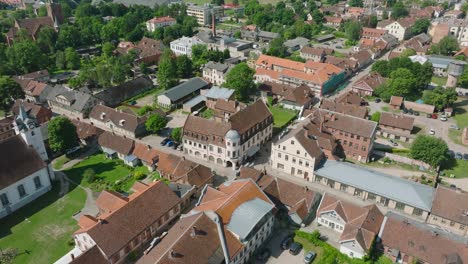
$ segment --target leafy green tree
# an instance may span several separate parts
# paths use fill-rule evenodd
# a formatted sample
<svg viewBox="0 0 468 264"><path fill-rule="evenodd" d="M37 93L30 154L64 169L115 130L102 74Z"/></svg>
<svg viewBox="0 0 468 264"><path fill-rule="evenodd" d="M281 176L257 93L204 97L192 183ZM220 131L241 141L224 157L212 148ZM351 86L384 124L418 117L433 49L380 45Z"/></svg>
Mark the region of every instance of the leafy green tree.
<svg viewBox="0 0 468 264"><path fill-rule="evenodd" d="M464 88L468 88L468 67L466 66L465 66L463 74L459 77L458 84L460 86Z"/></svg>
<svg viewBox="0 0 468 264"><path fill-rule="evenodd" d="M87 181L85 182L91 183L95 181L96 179L96 175L95 171L91 168L87 168L83 173L83 178Z"/></svg>
<svg viewBox="0 0 468 264"><path fill-rule="evenodd" d="M371 116L371 120L377 122L381 121L380 120L381 112L377 111L378 112L374 112Z"/></svg>
<svg viewBox="0 0 468 264"><path fill-rule="evenodd" d="M147 120L145 124L146 130L152 133L159 133L162 129L166 127L167 123L168 122L166 118L158 114L152 114Z"/></svg>
<svg viewBox="0 0 468 264"><path fill-rule="evenodd" d="M439 86L434 89L425 91L423 95L423 99L424 103L434 105L438 110L442 110L446 107L454 105L453 104L457 99L458 98L456 90L453 88L449 88L445 89Z"/></svg>
<svg viewBox="0 0 468 264"><path fill-rule="evenodd" d="M113 53L113 52L115 48L113 44L109 42L107 42L103 44L102 49L103 55L105 55L107 57L112 57Z"/></svg>
<svg viewBox="0 0 468 264"><path fill-rule="evenodd" d="M349 6L354 7L363 7L363 1L361 0L349 0L348 2Z"/></svg>
<svg viewBox="0 0 468 264"><path fill-rule="evenodd" d="M17 83L11 78L7 76L0 76L0 108L5 114L8 113L15 99L24 98L24 92L18 83Z"/></svg>
<svg viewBox="0 0 468 264"><path fill-rule="evenodd" d="M324 16L322 12L320 10L316 9L312 12L312 17L314 21L318 24L322 24L324 20Z"/></svg>
<svg viewBox="0 0 468 264"><path fill-rule="evenodd" d="M346 33L349 40L354 41L358 41L360 38L362 27L361 23L357 21L350 21L345 24L345 33Z"/></svg>
<svg viewBox="0 0 468 264"><path fill-rule="evenodd" d="M76 130L76 126L66 117L62 116L59 116L49 121L48 125L48 129L49 143L51 149L55 152L62 152L67 150L73 147L78 145L78 138Z"/></svg>
<svg viewBox="0 0 468 264"><path fill-rule="evenodd" d="M436 167L440 165L447 160L447 156L448 148L447 143L441 139L430 136L424 135L418 135L412 144L410 150L410 154L412 158L420 160L425 162L431 165L431 166Z"/></svg>
<svg viewBox="0 0 468 264"><path fill-rule="evenodd" d="M80 35L76 33L79 31L77 27L71 25L65 24L60 27L60 30L58 34L56 45L57 48L63 50L68 47L72 47L76 48L80 46L81 44L81 40Z"/></svg>
<svg viewBox="0 0 468 264"><path fill-rule="evenodd" d="M272 56L284 58L287 54L287 49L284 45L283 46L284 42L282 38L277 38L273 40L272 40L269 45L269 50L268 48L267 54Z"/></svg>
<svg viewBox="0 0 468 264"><path fill-rule="evenodd" d="M459 50L459 47L458 42L456 38L452 36L447 36L440 40L439 44L432 45L429 51L430 53L435 54L444 55L449 56L447 55L452 55Z"/></svg>
<svg viewBox="0 0 468 264"><path fill-rule="evenodd" d="M417 35L423 33L427 33L427 31L429 27L431 24L429 19L425 18L421 18L421 19L416 20L414 24L411 28L411 30L412 34Z"/></svg>
<svg viewBox="0 0 468 264"><path fill-rule="evenodd" d="M189 78L193 76L193 67L192 62L188 56L186 55L181 55L176 58L177 74L178 77L181 78Z"/></svg>
<svg viewBox="0 0 468 264"><path fill-rule="evenodd" d="M394 19L396 19L408 16L409 12L408 11L404 5L405 4L401 1L397 1L392 7L391 17Z"/></svg>
<svg viewBox="0 0 468 264"><path fill-rule="evenodd" d="M171 132L171 137L174 141L179 142L181 142L182 138L182 127L176 127L178 128L173 128Z"/></svg>
<svg viewBox="0 0 468 264"><path fill-rule="evenodd" d="M407 57L412 56L417 54L415 50L411 48L406 48L402 53L401 51L400 57Z"/></svg>
<svg viewBox="0 0 468 264"><path fill-rule="evenodd" d="M387 103L392 95L405 97L406 98L412 97L414 95L414 91L417 90L417 81L413 74L412 74L410 70L404 68L400 68L390 74L390 80L376 89L375 93L379 96Z"/></svg>
<svg viewBox="0 0 468 264"><path fill-rule="evenodd" d="M90 3L85 2L81 2L78 6L75 11L75 15L77 18L94 16L99 14L99 10Z"/></svg>
<svg viewBox="0 0 468 264"><path fill-rule="evenodd" d="M255 91L256 87L253 78L255 71L249 67L246 63L240 63L233 67L226 76L226 81L225 86L235 90L236 99L243 101L247 100L249 95Z"/></svg>
<svg viewBox="0 0 468 264"><path fill-rule="evenodd" d="M53 28L49 27L45 27L39 31L38 35L36 40L37 44L42 51L42 52L47 53L53 53L55 50L55 44L57 40L57 33Z"/></svg>
<svg viewBox="0 0 468 264"><path fill-rule="evenodd" d="M27 73L39 70L44 68L48 63L48 59L46 55L42 53L42 52L35 42L27 40L14 43L11 47L6 50L7 58L10 64L13 68L16 73L21 74Z"/></svg>
<svg viewBox="0 0 468 264"><path fill-rule="evenodd" d="M57 51L55 54L55 64L58 69L62 70L66 69L66 62L65 53L62 51Z"/></svg>
<svg viewBox="0 0 468 264"><path fill-rule="evenodd" d="M71 47L65 49L65 54L66 68L72 70L76 70L80 68L80 59L79 55L76 50Z"/></svg>
<svg viewBox="0 0 468 264"><path fill-rule="evenodd" d="M237 30L239 31L237 31L234 33L234 37L237 39L241 39L241 31Z"/></svg>
<svg viewBox="0 0 468 264"><path fill-rule="evenodd" d="M422 0L421 7L422 8L424 8L430 6L436 6L439 4L436 1L432 0L424 0L423 2Z"/></svg>
<svg viewBox="0 0 468 264"><path fill-rule="evenodd" d="M178 81L176 75L177 77L177 66L174 59L174 55L173 55L171 50L169 49L165 49L159 61L157 76L159 86L163 89L168 89L174 86Z"/></svg>
<svg viewBox="0 0 468 264"><path fill-rule="evenodd" d="M42 6L37 10L38 16L39 17L43 17L47 16L47 9L45 5L43 6Z"/></svg>

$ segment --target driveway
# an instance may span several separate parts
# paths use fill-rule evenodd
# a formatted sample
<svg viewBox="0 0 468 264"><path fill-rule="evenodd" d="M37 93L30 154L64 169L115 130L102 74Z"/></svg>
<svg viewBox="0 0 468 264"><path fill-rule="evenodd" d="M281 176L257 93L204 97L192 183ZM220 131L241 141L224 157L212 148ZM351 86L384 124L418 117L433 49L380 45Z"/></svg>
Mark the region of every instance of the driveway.
<svg viewBox="0 0 468 264"><path fill-rule="evenodd" d="M303 264L304 250L301 250L298 255L294 255L290 254L288 250L283 250L280 246L281 242L288 234L287 230L282 230L276 233L270 240L267 245L271 252L271 256L266 263L269 264ZM264 263L258 261L255 263Z"/></svg>

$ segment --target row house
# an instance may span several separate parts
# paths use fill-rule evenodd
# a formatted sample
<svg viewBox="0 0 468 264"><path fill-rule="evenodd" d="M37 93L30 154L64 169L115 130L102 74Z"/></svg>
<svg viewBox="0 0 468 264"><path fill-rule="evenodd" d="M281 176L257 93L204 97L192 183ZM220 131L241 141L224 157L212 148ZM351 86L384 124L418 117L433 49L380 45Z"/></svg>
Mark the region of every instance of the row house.
<svg viewBox="0 0 468 264"><path fill-rule="evenodd" d="M335 16L326 16L324 17L325 23L325 25L328 26L336 28L338 28L342 26L344 21L343 18Z"/></svg>
<svg viewBox="0 0 468 264"><path fill-rule="evenodd" d="M304 46L300 51L300 57L307 60L312 60L316 62L323 62L326 56L332 55L334 51L333 49L327 48L316 47L308 46Z"/></svg>
<svg viewBox="0 0 468 264"><path fill-rule="evenodd" d="M131 111L127 112L102 105L96 105L90 113L89 117L91 124L99 128L113 133L120 136L123 136L134 139L143 135L146 133L145 123L147 118L146 116L140 117L135 114Z"/></svg>
<svg viewBox="0 0 468 264"><path fill-rule="evenodd" d="M124 196L118 193L110 191L103 191L99 196L96 201L99 211L98 216L93 216L85 214L81 216L78 222L79 228L73 235L76 247L84 255L91 254L90 250L97 247L102 256L100 258L105 259L105 263L125 263L127 256L133 251L146 248L155 237L157 237L173 223L178 218L181 213L182 208L181 203L181 198L172 191L171 188L162 181L157 181L147 185L141 182L137 182L132 186L133 193L128 196Z"/></svg>
<svg viewBox="0 0 468 264"><path fill-rule="evenodd" d="M363 27L362 30L361 34L361 38L368 39L374 39L374 40L378 39L383 36L387 34L387 30L383 29L379 29L373 28Z"/></svg>
<svg viewBox="0 0 468 264"><path fill-rule="evenodd" d="M259 100L237 112L230 116L227 121L221 121L211 120L192 115L187 118L183 128L183 146L185 154L192 156L228 167L236 168L258 152L261 146L271 139L273 131L273 118L270 111L263 101Z"/></svg>
<svg viewBox="0 0 468 264"><path fill-rule="evenodd" d="M84 92L77 90L73 90L57 84L47 96L47 101L49 106L53 113L66 116L71 119L77 119L81 120L87 117L91 111L100 101L89 93Z"/></svg>
<svg viewBox="0 0 468 264"><path fill-rule="evenodd" d="M388 138L395 139L407 142L412 140L411 134L413 129L414 122L414 118L401 114L395 114L386 112L382 112L380 118L379 123L378 130L377 134L384 137Z"/></svg>

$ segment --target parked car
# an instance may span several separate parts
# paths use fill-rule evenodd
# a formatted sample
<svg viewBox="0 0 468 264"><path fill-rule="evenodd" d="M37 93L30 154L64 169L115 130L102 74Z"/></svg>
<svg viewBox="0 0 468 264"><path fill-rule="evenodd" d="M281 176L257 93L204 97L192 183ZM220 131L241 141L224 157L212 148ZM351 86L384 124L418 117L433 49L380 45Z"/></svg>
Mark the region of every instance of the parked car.
<svg viewBox="0 0 468 264"><path fill-rule="evenodd" d="M166 145L169 140L170 142L170 139L168 138L166 138L162 140L160 144L162 146Z"/></svg>
<svg viewBox="0 0 468 264"><path fill-rule="evenodd" d="M406 114L408 113L408 109L404 108L403 109L403 113Z"/></svg>
<svg viewBox="0 0 468 264"><path fill-rule="evenodd" d="M435 135L435 130L431 128L429 132L430 135Z"/></svg>
<svg viewBox="0 0 468 264"><path fill-rule="evenodd" d="M456 153L455 154L455 159L461 160L463 157L462 153L458 152Z"/></svg>
<svg viewBox="0 0 468 264"><path fill-rule="evenodd" d="M430 114L426 114L427 119L428 118L431 118L433 116Z"/></svg>
<svg viewBox="0 0 468 264"><path fill-rule="evenodd" d="M439 119L442 121L447 121L448 120L446 116L445 115L441 115Z"/></svg>
<svg viewBox="0 0 468 264"><path fill-rule="evenodd" d="M438 115L436 114L432 114L432 119L437 119L438 117Z"/></svg>
<svg viewBox="0 0 468 264"><path fill-rule="evenodd" d="M456 188L456 185L454 184L450 184L451 189L452 188Z"/></svg>
<svg viewBox="0 0 468 264"><path fill-rule="evenodd" d="M450 158L454 158L455 156L455 152L451 150L448 150L447 155L449 155Z"/></svg>
<svg viewBox="0 0 468 264"><path fill-rule="evenodd" d="M303 247L302 244L300 244L296 242L295 242L293 243L292 243L289 249L289 251L292 255L296 255L299 254Z"/></svg>
<svg viewBox="0 0 468 264"><path fill-rule="evenodd" d="M309 263L313 262L314 258L315 260L316 254L314 251L310 251L305 255L304 259L304 263L310 264Z"/></svg>
<svg viewBox="0 0 468 264"><path fill-rule="evenodd" d="M133 106L137 104L137 101L133 100L130 102L128 102L130 103L128 104Z"/></svg>
<svg viewBox="0 0 468 264"><path fill-rule="evenodd" d="M335 47L338 49L342 49L343 47L339 45Z"/></svg>
<svg viewBox="0 0 468 264"><path fill-rule="evenodd" d="M264 249L260 251L257 255L256 259L259 261L266 262L270 256L271 254L270 250L266 248L264 248Z"/></svg>
<svg viewBox="0 0 468 264"><path fill-rule="evenodd" d="M457 125L452 124L452 126L451 124L449 128L451 128L449 129L459 130L459 127Z"/></svg>
<svg viewBox="0 0 468 264"><path fill-rule="evenodd" d="M408 114L412 115L413 113L413 109L408 109Z"/></svg>
<svg viewBox="0 0 468 264"><path fill-rule="evenodd" d="M398 144L395 140L391 139L389 141L392 145L393 146L398 146Z"/></svg>
<svg viewBox="0 0 468 264"><path fill-rule="evenodd" d="M171 140L167 141L167 143L165 145L165 146L170 147L174 145L174 142Z"/></svg>
<svg viewBox="0 0 468 264"><path fill-rule="evenodd" d="M375 98L374 102L375 100L375 103L380 103L381 101L381 99L379 98Z"/></svg>
<svg viewBox="0 0 468 264"><path fill-rule="evenodd" d="M466 161L468 161L468 154L464 153L466 154L463 154L463 159Z"/></svg>
<svg viewBox="0 0 468 264"><path fill-rule="evenodd" d="M285 250L289 249L290 246L292 242L292 237L288 236L284 238L281 243L281 248Z"/></svg>

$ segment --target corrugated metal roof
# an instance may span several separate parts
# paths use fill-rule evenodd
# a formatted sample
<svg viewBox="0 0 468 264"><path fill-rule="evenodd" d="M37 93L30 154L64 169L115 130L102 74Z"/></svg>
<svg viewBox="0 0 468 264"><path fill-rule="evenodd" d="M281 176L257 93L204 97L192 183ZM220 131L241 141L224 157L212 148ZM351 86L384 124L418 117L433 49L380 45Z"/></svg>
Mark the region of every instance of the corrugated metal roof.
<svg viewBox="0 0 468 264"><path fill-rule="evenodd" d="M192 107L197 105L202 102L206 100L205 96L200 95L198 96L197 96L193 98L185 103L184 102L184 106L187 106Z"/></svg>
<svg viewBox="0 0 468 264"><path fill-rule="evenodd" d="M216 86L214 86L204 95L208 98L219 99L226 99L226 100L230 98L234 92L234 90L232 89L224 88Z"/></svg>
<svg viewBox="0 0 468 264"><path fill-rule="evenodd" d="M392 176L378 172L362 167L342 162L328 160L320 169L316 170L315 174L353 187L382 196L389 199L422 209L426 211L430 211L434 194L434 190L432 187L420 184L403 179L396 176Z"/></svg>
<svg viewBox="0 0 468 264"><path fill-rule="evenodd" d="M198 77L195 77L166 91L161 95L159 96L165 96L169 98L172 102L176 101L194 92L199 90L208 85L208 83L202 79Z"/></svg>
<svg viewBox="0 0 468 264"><path fill-rule="evenodd" d="M242 204L233 212L230 222L227 226L228 230L232 232L238 236L241 240L245 239L261 219L273 209L274 205L266 202L263 199L255 198Z"/></svg>

